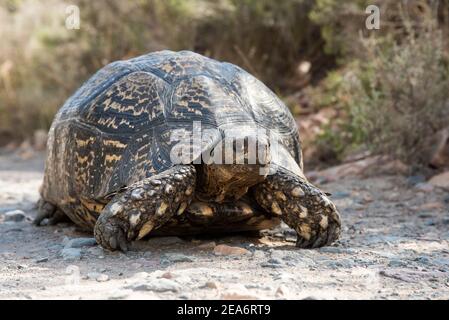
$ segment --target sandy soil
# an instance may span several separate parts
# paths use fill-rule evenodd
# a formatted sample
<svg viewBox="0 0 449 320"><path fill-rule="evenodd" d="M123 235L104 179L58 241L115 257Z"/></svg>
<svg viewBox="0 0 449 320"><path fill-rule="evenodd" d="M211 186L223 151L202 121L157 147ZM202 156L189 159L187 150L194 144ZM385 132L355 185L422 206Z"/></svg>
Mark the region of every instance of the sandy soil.
<svg viewBox="0 0 449 320"><path fill-rule="evenodd" d="M25 160L15 154L0 150L0 299L7 299L189 299L308 299L449 299L449 192L423 184L415 185L413 179L400 176L379 176L368 178L347 177L337 182L319 185L326 191L333 193L333 199L341 211L344 225L342 238L335 246L314 250L301 250L294 247L295 236L290 229L284 227L259 235L240 235L215 238L155 238L134 243L132 251L125 254L107 252L92 243L92 235L79 232L72 224L62 224L51 227L35 227L30 223L36 213L34 204L38 197L37 190L42 178L43 154L36 154ZM235 250L239 255L215 255L214 247L221 244L247 249ZM26 217L19 213L5 214L13 210L22 210ZM76 238L89 238L72 241Z"/></svg>

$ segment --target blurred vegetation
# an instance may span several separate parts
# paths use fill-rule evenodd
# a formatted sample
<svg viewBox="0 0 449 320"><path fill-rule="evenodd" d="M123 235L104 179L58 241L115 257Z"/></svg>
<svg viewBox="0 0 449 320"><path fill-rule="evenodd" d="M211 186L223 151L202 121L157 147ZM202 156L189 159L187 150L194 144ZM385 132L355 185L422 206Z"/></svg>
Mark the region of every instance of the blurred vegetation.
<svg viewBox="0 0 449 320"><path fill-rule="evenodd" d="M100 0L0 0L0 130L0 145L30 137L36 129L48 129L54 114L70 94L98 69L111 62L166 48L174 50L188 49L222 60L238 64L259 78L286 100L292 111L304 114L330 107L338 110L338 116L324 125L316 141L317 159L328 160L342 159L355 150L370 150L376 153L388 153L413 164L425 163L426 138L448 124L449 79L448 74L449 2L432 0L379 0L375 1L361 0L342 1L336 0L146 0L124 1ZM369 31L365 27L367 4L377 4L381 9L381 29ZM79 31L65 29L66 7L73 4L80 6L81 24Z"/></svg>
<svg viewBox="0 0 449 320"><path fill-rule="evenodd" d="M339 116L324 125L316 142L316 157L325 160L341 160L357 152L370 151L375 154L388 154L409 164L418 169L423 168L429 163L433 146L430 143L438 131L449 127L449 2L417 1L377 1L382 13L381 30L368 32L365 28L356 38L350 31L354 24L343 23L325 10L313 14L316 20L324 23L323 32L326 42L326 49L338 54L339 60L339 67L331 72L319 85L313 88L311 93L312 105L316 108L331 106L339 111ZM355 1L338 8L349 22L352 12L364 12L354 8L356 4L360 8L366 5L366 1ZM322 4L335 5L336 1L322 0ZM359 15L355 15L352 20L360 23Z"/></svg>
<svg viewBox="0 0 449 320"><path fill-rule="evenodd" d="M188 49L219 59L226 60L240 65L256 75L278 92L287 92L300 87L303 80L296 74L297 65L303 60L316 62L316 70L323 64L333 63L321 52L325 42L320 38L320 28L309 20L308 14L312 9L314 1L296 0L284 0L275 2L267 0L221 1L187 0L140 0L136 1L84 0L65 1L61 0L0 0L0 34L2 41L0 52L0 128L4 135L22 139L30 135L36 128L49 128L54 114L68 96L84 81L98 69L111 62L166 48L174 50ZM79 31L65 29L66 6L76 4L80 7L81 23Z"/></svg>

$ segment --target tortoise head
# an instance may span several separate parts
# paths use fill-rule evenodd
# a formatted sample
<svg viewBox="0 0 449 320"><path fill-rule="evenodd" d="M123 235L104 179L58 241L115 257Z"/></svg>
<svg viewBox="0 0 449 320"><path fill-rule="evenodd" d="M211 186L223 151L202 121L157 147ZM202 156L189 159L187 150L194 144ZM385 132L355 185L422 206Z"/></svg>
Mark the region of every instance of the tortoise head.
<svg viewBox="0 0 449 320"><path fill-rule="evenodd" d="M222 202L226 200L237 199L243 196L247 192L249 188L265 180L271 160L270 147L269 141L266 137L241 132L243 133L226 136L212 149L210 161L204 161L201 165L197 166L198 178L198 187L197 194L201 199Z"/></svg>

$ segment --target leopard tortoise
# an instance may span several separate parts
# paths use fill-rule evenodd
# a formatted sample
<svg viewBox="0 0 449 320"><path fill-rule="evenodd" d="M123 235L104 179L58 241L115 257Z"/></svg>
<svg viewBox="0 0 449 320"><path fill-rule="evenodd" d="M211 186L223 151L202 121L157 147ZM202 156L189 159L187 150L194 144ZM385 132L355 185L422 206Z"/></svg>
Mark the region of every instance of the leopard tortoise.
<svg viewBox="0 0 449 320"><path fill-rule="evenodd" d="M114 62L101 69L70 97L56 115L49 133L44 180L40 190L39 212L34 223L38 225L55 223L66 216L80 227L93 232L98 243L105 248L112 250L128 250L129 242L149 235L178 235L256 230L272 228L283 221L297 232L297 247L313 248L331 244L339 237L341 224L338 211L326 194L308 182L303 173L302 155L297 126L289 110L275 94L253 76L233 64L217 61L189 51L159 51L124 61Z"/></svg>

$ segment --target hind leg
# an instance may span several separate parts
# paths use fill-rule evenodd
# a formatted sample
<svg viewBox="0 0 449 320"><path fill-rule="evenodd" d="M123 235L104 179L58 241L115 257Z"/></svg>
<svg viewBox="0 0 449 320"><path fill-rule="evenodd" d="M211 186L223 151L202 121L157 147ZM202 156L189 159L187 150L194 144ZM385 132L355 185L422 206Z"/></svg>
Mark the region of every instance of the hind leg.
<svg viewBox="0 0 449 320"><path fill-rule="evenodd" d="M194 166L190 165L178 165L164 172L138 182L128 187L122 192L115 196L102 211L96 223L94 230L95 237L98 243L105 248L112 250L120 249L126 252L127 248L127 242L141 239L153 230L163 226L174 214L182 214L190 203L194 194L196 179L196 174Z"/></svg>
<svg viewBox="0 0 449 320"><path fill-rule="evenodd" d="M37 207L38 213L33 222L36 226L41 226L43 221L47 219L46 225L54 225L61 222L69 221L68 217L59 209L54 205L48 202L41 198L37 203Z"/></svg>
<svg viewBox="0 0 449 320"><path fill-rule="evenodd" d="M279 217L288 225L298 233L297 246L304 248L316 248L330 244L339 238L341 225L339 214L335 206L329 199L326 194L308 182L305 178L298 176L287 170L280 168L272 175L267 176L266 181L258 185L254 189L254 195L259 204L268 211Z"/></svg>

